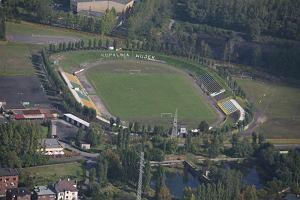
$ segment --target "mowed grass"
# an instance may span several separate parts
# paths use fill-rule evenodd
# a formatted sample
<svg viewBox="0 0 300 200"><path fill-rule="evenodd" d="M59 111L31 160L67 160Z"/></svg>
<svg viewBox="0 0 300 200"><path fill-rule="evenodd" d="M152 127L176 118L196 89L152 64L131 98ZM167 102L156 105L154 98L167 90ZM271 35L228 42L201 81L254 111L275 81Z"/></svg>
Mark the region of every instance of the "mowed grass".
<svg viewBox="0 0 300 200"><path fill-rule="evenodd" d="M31 76L34 74L34 70L31 59L32 54L37 52L40 48L38 45L22 44L13 43L9 42L4 42L0 44L0 76L13 76L17 75L26 76Z"/></svg>
<svg viewBox="0 0 300 200"><path fill-rule="evenodd" d="M57 164L42 166L23 168L21 171L22 173L30 176L34 178L34 183L37 185L51 184L56 182L61 178L67 178L79 180L83 180L83 169L82 164L81 164L77 162L76 162L71 163Z"/></svg>
<svg viewBox="0 0 300 200"><path fill-rule="evenodd" d="M193 85L192 80L186 75L172 67L160 64L138 61L121 60L117 61L108 61L88 70L87 76L97 93L101 98L108 109L113 115L118 116L127 121L137 121L149 124L159 124L163 122L170 122L171 118L161 118L161 113L175 113L175 110L178 109L178 120L189 125L196 125L202 120L206 120L210 122L214 121L216 117L214 110L204 100L198 90L197 86Z"/></svg>
<svg viewBox="0 0 300 200"><path fill-rule="evenodd" d="M300 88L291 87L284 85L273 84L273 83L255 80L243 80L239 79L238 82L245 92L250 101L254 103L255 107L262 111L266 117L266 122L256 131L263 132L268 138L279 139L283 138L287 139L300 138L300 96Z"/></svg>
<svg viewBox="0 0 300 200"><path fill-rule="evenodd" d="M100 55L101 51L96 51L90 50L92 51L82 51L68 52L59 54L55 54L51 56L51 60L53 61L57 60L59 65L64 71L71 72L72 72L72 70L78 69L80 68L80 64L89 63L95 62L95 61L100 59Z"/></svg>

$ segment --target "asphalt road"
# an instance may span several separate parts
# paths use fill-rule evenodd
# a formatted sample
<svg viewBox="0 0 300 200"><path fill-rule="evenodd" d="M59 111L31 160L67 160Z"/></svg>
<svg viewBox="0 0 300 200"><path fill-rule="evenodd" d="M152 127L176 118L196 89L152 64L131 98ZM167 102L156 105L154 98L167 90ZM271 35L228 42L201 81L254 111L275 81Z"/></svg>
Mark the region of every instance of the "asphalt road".
<svg viewBox="0 0 300 200"><path fill-rule="evenodd" d="M25 43L36 44L56 44L66 42L66 43L71 42L75 42L80 40L81 39L77 37L61 36L42 35L33 35L35 34L29 35L22 35L15 34L11 35L8 35L7 37L9 41Z"/></svg>
<svg viewBox="0 0 300 200"><path fill-rule="evenodd" d="M79 154L83 157L87 159L96 158L100 155L97 153L88 153L75 148L68 144L64 142L60 141L60 143L64 149L65 148L70 149L70 150Z"/></svg>

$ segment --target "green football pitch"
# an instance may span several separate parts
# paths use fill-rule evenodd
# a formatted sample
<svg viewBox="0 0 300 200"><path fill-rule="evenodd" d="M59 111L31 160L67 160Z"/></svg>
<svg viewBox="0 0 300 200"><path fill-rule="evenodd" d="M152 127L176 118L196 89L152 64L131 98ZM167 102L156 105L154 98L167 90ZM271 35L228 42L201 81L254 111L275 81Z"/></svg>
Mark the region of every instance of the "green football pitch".
<svg viewBox="0 0 300 200"><path fill-rule="evenodd" d="M165 124L171 122L176 109L178 110L178 121L185 124L196 126L202 119L212 123L216 118L216 114L212 107L205 101L198 88L190 77L181 71L170 66L163 64L132 60L120 60L118 61L106 61L88 70L87 75L88 79L95 89L97 94L102 100L107 108L113 115L118 116L123 120L132 121L137 121L148 124ZM164 114L162 113L173 113L171 114Z"/></svg>

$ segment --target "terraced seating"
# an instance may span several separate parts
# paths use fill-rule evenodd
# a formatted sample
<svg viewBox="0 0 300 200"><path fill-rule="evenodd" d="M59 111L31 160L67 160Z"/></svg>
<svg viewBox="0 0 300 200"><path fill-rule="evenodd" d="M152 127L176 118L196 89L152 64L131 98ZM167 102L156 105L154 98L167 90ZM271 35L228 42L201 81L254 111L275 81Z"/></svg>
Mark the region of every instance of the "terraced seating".
<svg viewBox="0 0 300 200"><path fill-rule="evenodd" d="M80 91L76 91L76 92L80 98L87 100L89 100L89 98L81 92Z"/></svg>
<svg viewBox="0 0 300 200"><path fill-rule="evenodd" d="M219 83L210 75L206 73L202 75L198 78L200 78L200 83L201 81L202 86L204 86L208 93L211 94L216 93L223 89Z"/></svg>
<svg viewBox="0 0 300 200"><path fill-rule="evenodd" d="M72 81L70 81L71 84L73 88L81 88L81 84L80 86L79 84Z"/></svg>
<svg viewBox="0 0 300 200"><path fill-rule="evenodd" d="M226 115L229 115L237 111L238 109L231 100L232 99L227 99L229 100L225 100L218 103L218 105L221 109Z"/></svg>

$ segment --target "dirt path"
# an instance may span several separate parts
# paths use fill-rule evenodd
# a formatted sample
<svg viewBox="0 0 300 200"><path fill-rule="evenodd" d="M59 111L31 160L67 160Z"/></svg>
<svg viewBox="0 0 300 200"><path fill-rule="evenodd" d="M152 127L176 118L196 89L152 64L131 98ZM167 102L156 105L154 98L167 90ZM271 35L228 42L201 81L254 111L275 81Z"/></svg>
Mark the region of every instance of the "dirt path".
<svg viewBox="0 0 300 200"><path fill-rule="evenodd" d="M270 102L269 101L263 109L255 108L257 109L254 114L252 122L249 123L247 130L243 131L243 133L247 135L251 135L256 129L268 120L266 114L265 114L267 109L269 108L270 104ZM275 89L274 87L270 95L272 97L274 95Z"/></svg>

